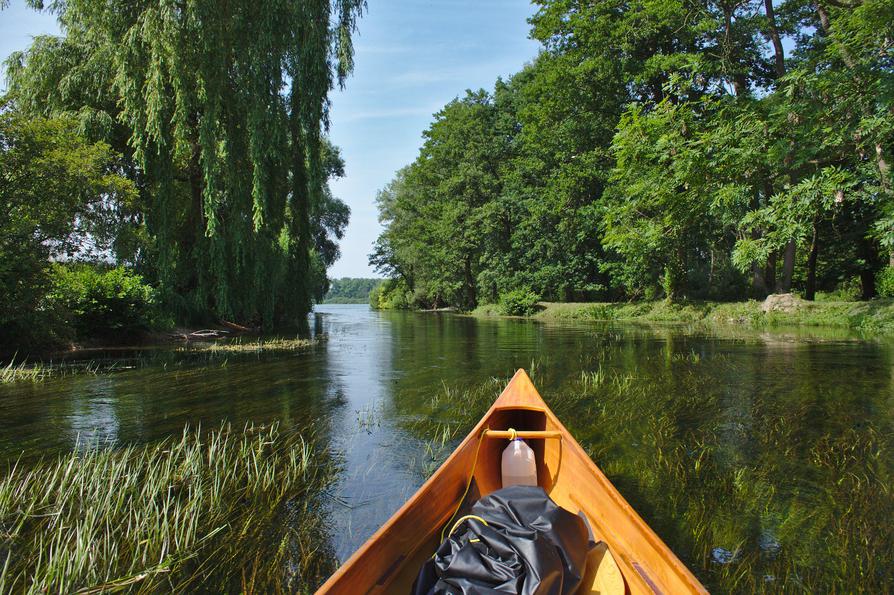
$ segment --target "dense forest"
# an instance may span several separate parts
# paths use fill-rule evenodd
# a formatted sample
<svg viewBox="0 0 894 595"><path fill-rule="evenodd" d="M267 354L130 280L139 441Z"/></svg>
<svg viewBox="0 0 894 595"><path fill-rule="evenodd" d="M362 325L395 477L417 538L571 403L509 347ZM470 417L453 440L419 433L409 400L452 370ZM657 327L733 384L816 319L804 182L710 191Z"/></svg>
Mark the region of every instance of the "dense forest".
<svg viewBox="0 0 894 595"><path fill-rule="evenodd" d="M376 278L357 278L343 277L330 280L329 289L324 298L324 303L368 303L370 294L383 280Z"/></svg>
<svg viewBox="0 0 894 595"><path fill-rule="evenodd" d="M809 300L820 290L844 289L865 300L877 295L877 280L890 292L894 225L891 166L894 131L894 4L889 0L648 0L616 1L536 0L530 35L543 45L537 58L507 80L498 80L493 91L469 91L436 113L416 160L402 169L377 197L383 230L369 261L390 278L377 300L378 307L456 307L466 310L503 299L569 301L636 299L739 299L795 290Z"/></svg>
<svg viewBox="0 0 894 595"><path fill-rule="evenodd" d="M8 90L0 105L0 284L0 347L57 344L82 331L115 334L150 327L157 319L190 323L223 320L264 328L307 325L306 314L327 289L326 269L337 257L350 209L330 193L327 181L345 172L339 151L327 141L329 90L344 81L352 67L351 39L363 0L316 0L276 3L196 1L187 3L69 0L45 4L57 15L63 35L36 37L28 51L14 53L6 63ZM31 0L32 8L43 9L45 3Z"/></svg>

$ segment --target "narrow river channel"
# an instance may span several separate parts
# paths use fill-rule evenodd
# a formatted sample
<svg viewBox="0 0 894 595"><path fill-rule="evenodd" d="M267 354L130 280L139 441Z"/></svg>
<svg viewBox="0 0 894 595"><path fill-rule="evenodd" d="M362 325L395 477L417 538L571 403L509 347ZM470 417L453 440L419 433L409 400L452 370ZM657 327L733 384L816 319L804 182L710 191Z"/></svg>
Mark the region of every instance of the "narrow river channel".
<svg viewBox="0 0 894 595"><path fill-rule="evenodd" d="M275 422L316 435L337 453L343 470L329 498L331 551L342 562L413 493L457 439L434 451L417 418L430 414L432 397L491 383L494 389L518 367L535 367L534 379L547 401L640 514L711 589L722 590L850 591L894 581L894 493L894 343L834 333L614 325L483 319L445 314L370 311L366 306L323 305L312 316L312 329L327 338L316 347L303 353L208 359L164 350L113 354L122 370L109 374L68 376L43 383L0 386L0 455L6 461L31 461L90 444L114 446L143 443L180 433L185 424L216 427L224 420L234 424ZM456 411L457 419L468 419L467 411Z"/></svg>

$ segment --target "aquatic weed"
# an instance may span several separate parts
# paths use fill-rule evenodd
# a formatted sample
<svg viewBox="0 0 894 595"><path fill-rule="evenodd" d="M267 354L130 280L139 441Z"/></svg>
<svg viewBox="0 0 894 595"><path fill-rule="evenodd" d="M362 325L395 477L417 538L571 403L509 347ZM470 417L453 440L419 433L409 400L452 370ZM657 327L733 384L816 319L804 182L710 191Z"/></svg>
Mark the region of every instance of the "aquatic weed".
<svg viewBox="0 0 894 595"><path fill-rule="evenodd" d="M301 436L281 432L276 425L235 431L226 425L208 434L186 428L179 440L165 440L153 445L116 450L94 449L43 462L29 469L15 467L0 482L0 550L5 558L0 576L0 592L101 592L115 590L183 592L197 588L226 591L249 587L255 591L311 589L336 567L325 536L324 520L316 506L316 498L331 482L334 470L330 458Z"/></svg>

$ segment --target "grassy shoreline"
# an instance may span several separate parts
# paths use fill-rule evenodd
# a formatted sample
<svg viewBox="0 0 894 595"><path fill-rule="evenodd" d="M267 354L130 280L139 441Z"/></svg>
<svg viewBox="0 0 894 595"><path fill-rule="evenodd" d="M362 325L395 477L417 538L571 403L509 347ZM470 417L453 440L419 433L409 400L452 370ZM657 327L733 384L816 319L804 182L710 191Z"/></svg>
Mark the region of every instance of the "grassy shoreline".
<svg viewBox="0 0 894 595"><path fill-rule="evenodd" d="M70 375L81 374L99 375L121 371L145 364L152 349L169 347L171 351L184 354L206 355L212 358L223 358L231 356L296 353L311 349L325 340L325 335L312 338L253 337L238 337L219 339L195 340L179 344L169 340L130 348L94 348L71 352L58 361L35 358L18 359L14 356L8 360L0 360L0 385L21 382L37 383ZM123 360L111 359L101 356L109 351L123 350L139 352L136 357L128 357ZM101 354L98 359L81 359L78 354L86 355L93 352Z"/></svg>
<svg viewBox="0 0 894 595"><path fill-rule="evenodd" d="M794 307L764 312L760 301L751 300L744 302L705 302L687 301L671 303L663 301L620 303L595 302L583 303L539 302L537 313L525 318L544 320L577 320L657 323L695 323L744 325L755 328L798 326L846 329L869 333L894 333L894 300L875 300L863 302L849 301L823 301L809 302L796 300ZM480 317L503 316L499 305L490 304L477 307L471 314Z"/></svg>

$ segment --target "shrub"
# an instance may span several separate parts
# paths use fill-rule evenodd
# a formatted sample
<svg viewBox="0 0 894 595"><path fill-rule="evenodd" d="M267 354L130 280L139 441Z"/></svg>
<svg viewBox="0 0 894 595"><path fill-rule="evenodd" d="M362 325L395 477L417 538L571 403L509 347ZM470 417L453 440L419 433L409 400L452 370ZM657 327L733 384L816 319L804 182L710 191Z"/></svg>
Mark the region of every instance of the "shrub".
<svg viewBox="0 0 894 595"><path fill-rule="evenodd" d="M379 309L379 300L381 295L382 287L382 283L372 288L368 296L368 301L371 308L375 310Z"/></svg>
<svg viewBox="0 0 894 595"><path fill-rule="evenodd" d="M371 290L369 298L371 307L378 310L389 309L410 309L413 305L413 296L405 282L401 280L387 279Z"/></svg>
<svg viewBox="0 0 894 595"><path fill-rule="evenodd" d="M613 320L618 317L613 304L605 303L598 303L586 308L586 313L587 317L597 320L603 321L608 320Z"/></svg>
<svg viewBox="0 0 894 595"><path fill-rule="evenodd" d="M861 282L859 277L855 276L844 280L837 285L833 291L821 292L816 292L815 301L855 301L859 300L862 294Z"/></svg>
<svg viewBox="0 0 894 595"><path fill-rule="evenodd" d="M64 265L58 264L53 267L52 275L53 287L50 298L65 313L78 336L126 336L155 327L160 323L157 310L155 289L144 282L142 277L121 266L104 271L92 265Z"/></svg>
<svg viewBox="0 0 894 595"><path fill-rule="evenodd" d="M76 121L65 118L46 119L21 112L11 103L3 98L0 102L0 352L9 353L56 348L69 341L71 334L65 320L59 316L47 298L52 287L50 259L74 252L88 244L103 250L119 230L116 206L128 204L138 196L132 182L116 174L118 158L105 143L92 143L79 135Z"/></svg>
<svg viewBox="0 0 894 595"><path fill-rule="evenodd" d="M876 291L879 296L889 298L894 297L894 267L889 266L882 269L877 273L876 280Z"/></svg>
<svg viewBox="0 0 894 595"><path fill-rule="evenodd" d="M529 316L536 312L537 308L537 304L540 300L539 296L529 290L518 289L509 292L500 297L500 308L503 314L513 316Z"/></svg>

